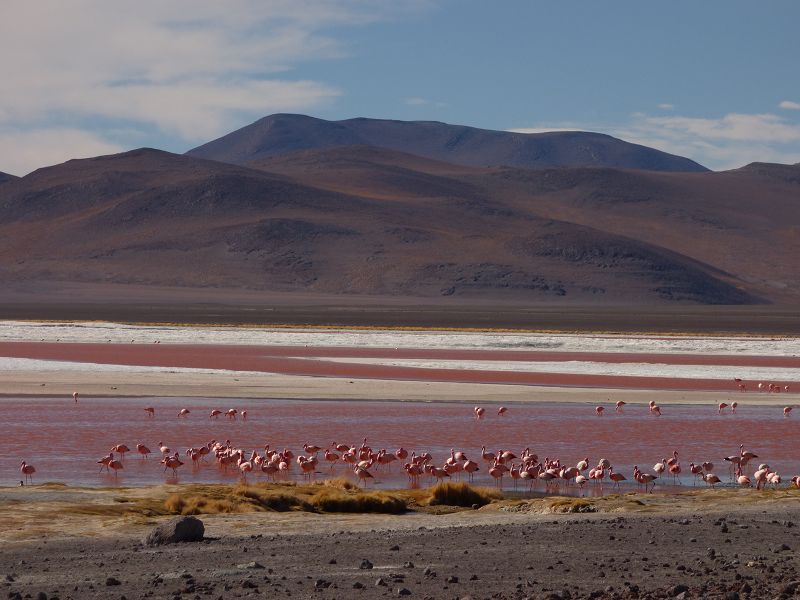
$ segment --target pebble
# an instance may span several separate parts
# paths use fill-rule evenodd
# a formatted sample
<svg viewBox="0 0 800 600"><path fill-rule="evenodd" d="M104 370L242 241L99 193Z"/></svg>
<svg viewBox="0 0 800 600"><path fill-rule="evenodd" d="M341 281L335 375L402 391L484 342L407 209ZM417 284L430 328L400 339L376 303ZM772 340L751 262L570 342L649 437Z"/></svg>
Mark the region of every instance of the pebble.
<svg viewBox="0 0 800 600"><path fill-rule="evenodd" d="M117 579L113 577L108 577L105 582L106 587L107 586L116 586L121 585L121 582Z"/></svg>
<svg viewBox="0 0 800 600"><path fill-rule="evenodd" d="M371 562L367 559L363 559L360 564L359 568L364 570L373 569L374 566L372 562Z"/></svg>

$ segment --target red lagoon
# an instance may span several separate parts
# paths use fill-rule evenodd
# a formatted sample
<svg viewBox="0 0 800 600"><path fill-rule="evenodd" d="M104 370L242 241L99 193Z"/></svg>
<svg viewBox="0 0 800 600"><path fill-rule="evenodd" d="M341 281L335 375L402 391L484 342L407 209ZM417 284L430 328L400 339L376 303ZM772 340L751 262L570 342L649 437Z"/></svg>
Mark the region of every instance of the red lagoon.
<svg viewBox="0 0 800 600"><path fill-rule="evenodd" d="M4 415L3 442L0 452L0 482L15 486L22 478L18 469L23 459L36 467L34 483L57 481L72 485L98 486L206 482L235 482L241 477L235 467L226 473L212 459L194 469L184 450L225 439L245 451L289 448L297 455L302 454L304 442L327 448L334 442L359 446L365 437L373 449L431 452L434 464L441 467L453 447L480 464L475 484L494 485L480 453L483 445L489 451L510 450L519 455L527 446L540 457L560 458L562 465L573 465L587 457L591 466L604 457L630 481L633 464L651 472L654 464L678 451L682 469L682 484L692 486L689 463L713 462L721 481L728 482L728 464L721 459L739 452L740 443L758 455L749 470L764 462L781 474L784 482L800 472L800 448L795 442L800 431L799 414L784 418L780 407L739 407L737 414L717 414L717 406L662 405L662 417L651 415L646 406L627 404L624 414L615 414L610 403L604 416L597 417L593 405L581 403L512 405L504 416L497 416L497 406L486 405L486 416L477 422L470 404L454 403L269 400L82 398L77 404L70 398L0 398ZM410 484L398 461L386 467L372 468L376 486L401 488ZM117 476L99 472L98 460L118 443L131 447ZM178 469L176 478L160 464L159 442L179 453L186 464ZM332 470L321 457L315 478L342 476L356 478L342 462ZM230 408L248 411L247 419L228 420L223 413ZM149 460L140 459L135 449L140 442L154 451ZM298 465L293 464L289 479L302 479ZM223 415L209 419L211 409L220 409ZM513 489L510 478L504 477L504 489ZM265 475L250 476L250 480L267 480ZM148 416L145 407L154 407L155 416ZM190 412L184 417L177 416L183 408ZM423 476L422 486L433 483Z"/></svg>

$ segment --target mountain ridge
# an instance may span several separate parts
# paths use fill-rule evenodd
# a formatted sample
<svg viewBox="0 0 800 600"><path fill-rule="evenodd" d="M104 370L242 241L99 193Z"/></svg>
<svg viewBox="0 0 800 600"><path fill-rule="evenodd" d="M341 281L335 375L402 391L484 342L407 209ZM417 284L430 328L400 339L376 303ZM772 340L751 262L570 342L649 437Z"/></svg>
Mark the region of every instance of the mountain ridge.
<svg viewBox="0 0 800 600"><path fill-rule="evenodd" d="M302 150L349 146L377 146L456 164L476 167L497 166L536 168L559 166L602 166L662 171L703 172L709 170L692 160L621 140L605 134L588 132L553 132L530 134L484 129L435 121L411 121L359 118L331 121L303 115L279 113L262 118L244 127L188 151L186 155L236 164L244 164L260 159Z"/></svg>

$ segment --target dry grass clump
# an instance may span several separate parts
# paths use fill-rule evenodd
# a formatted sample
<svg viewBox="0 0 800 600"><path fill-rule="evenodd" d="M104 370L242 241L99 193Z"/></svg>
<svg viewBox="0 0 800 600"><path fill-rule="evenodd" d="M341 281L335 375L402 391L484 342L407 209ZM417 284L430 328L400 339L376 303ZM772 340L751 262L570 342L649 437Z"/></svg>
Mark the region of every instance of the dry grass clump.
<svg viewBox="0 0 800 600"><path fill-rule="evenodd" d="M333 488L325 488L316 493L310 500L311 504L319 510L323 512L356 513L373 513L400 514L406 512L408 505L407 499L391 494L379 491L349 493Z"/></svg>
<svg viewBox="0 0 800 600"><path fill-rule="evenodd" d="M275 511L280 512L296 511L309 512L383 513L398 514L406 511L408 500L402 496L381 491L364 491L344 479L327 482L302 485L269 484L263 483L246 486L192 486L184 492L170 495L164 502L164 507L169 513L186 515Z"/></svg>
<svg viewBox="0 0 800 600"><path fill-rule="evenodd" d="M550 504L550 511L558 513L593 513L598 511L598 507L586 499L560 498L562 499L557 499Z"/></svg>
<svg viewBox="0 0 800 600"><path fill-rule="evenodd" d="M472 507L476 505L480 507L490 503L495 500L499 500L503 498L502 494L498 491L487 488L472 487L465 483L458 483L442 482L430 488L428 497L425 503L430 506L441 505L464 507Z"/></svg>

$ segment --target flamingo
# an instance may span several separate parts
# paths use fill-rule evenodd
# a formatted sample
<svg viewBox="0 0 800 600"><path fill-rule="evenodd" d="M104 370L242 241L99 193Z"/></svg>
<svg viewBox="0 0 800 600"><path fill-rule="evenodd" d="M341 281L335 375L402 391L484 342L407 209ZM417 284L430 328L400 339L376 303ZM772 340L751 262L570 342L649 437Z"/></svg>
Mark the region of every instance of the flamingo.
<svg viewBox="0 0 800 600"><path fill-rule="evenodd" d="M178 415L178 417L186 417L190 414L190 410L186 408L182 408L184 409L181 409Z"/></svg>
<svg viewBox="0 0 800 600"><path fill-rule="evenodd" d="M721 481L719 477L712 473L708 473L703 476L704 481L712 487L712 488Z"/></svg>
<svg viewBox="0 0 800 600"><path fill-rule="evenodd" d="M477 406L474 408L474 412L476 416L476 420L480 420L483 416L485 412L485 409L481 407Z"/></svg>
<svg viewBox="0 0 800 600"><path fill-rule="evenodd" d="M626 404L624 401L620 400L615 403L615 412L619 413L623 412L623 408Z"/></svg>
<svg viewBox="0 0 800 600"><path fill-rule="evenodd" d="M784 418L788 418L790 413L791 412L793 407L789 406L787 406L783 408L783 412Z"/></svg>
<svg viewBox="0 0 800 600"><path fill-rule="evenodd" d="M737 477L737 482L739 486L744 487L752 487L752 484L750 478L744 475L741 475Z"/></svg>
<svg viewBox="0 0 800 600"><path fill-rule="evenodd" d="M79 402L78 401L79 395L77 391L74 391L72 395L75 403Z"/></svg>
<svg viewBox="0 0 800 600"><path fill-rule="evenodd" d="M463 470L468 473L469 479L472 482L474 475L474 473L480 470L478 464L474 461L470 460L466 460L463 465Z"/></svg>
<svg viewBox="0 0 800 600"><path fill-rule="evenodd" d="M651 413L655 415L660 417L661 415L661 410L659 406L654 404L650 409Z"/></svg>
<svg viewBox="0 0 800 600"><path fill-rule="evenodd" d="M718 414L722 414L723 410L728 407L728 404L724 402L720 402L718 405Z"/></svg>
<svg viewBox="0 0 800 600"><path fill-rule="evenodd" d="M219 415L222 414L222 411L218 409L212 409L210 413L209 418L218 418Z"/></svg>
<svg viewBox="0 0 800 600"><path fill-rule="evenodd" d="M171 453L171 449L163 444L160 440L158 444L160 452L163 455L167 455Z"/></svg>
<svg viewBox="0 0 800 600"><path fill-rule="evenodd" d="M100 465L100 471L101 473L104 467L108 472L108 466L110 462L114 459L113 453L109 453L109 454L105 456L96 462Z"/></svg>
<svg viewBox="0 0 800 600"><path fill-rule="evenodd" d="M626 480L625 476L620 473L614 472L613 467L611 467L610 470L609 479L614 482L615 486L619 488L621 482Z"/></svg>
<svg viewBox="0 0 800 600"><path fill-rule="evenodd" d="M500 407L499 407L497 415L502 416L508 411L507 407L503 406L502 406Z"/></svg>
<svg viewBox="0 0 800 600"><path fill-rule="evenodd" d="M150 450L148 447L140 443L136 445L137 452L141 455L143 460L144 459L149 458Z"/></svg>
<svg viewBox="0 0 800 600"><path fill-rule="evenodd" d="M359 480L363 482L366 488L367 483L369 479L374 479L373 475L365 468L358 467L357 465L354 469L354 471L357 476Z"/></svg>
<svg viewBox="0 0 800 600"><path fill-rule="evenodd" d="M111 448L110 452L115 452L120 454L121 456L121 460L124 460L124 457L125 453L129 452L131 450L124 444L118 444Z"/></svg>
<svg viewBox="0 0 800 600"><path fill-rule="evenodd" d="M155 412L155 408L153 407L145 407L144 410L148 415L150 417L154 417Z"/></svg>
<svg viewBox="0 0 800 600"><path fill-rule="evenodd" d="M245 409L241 411L240 414L243 420L247 420L248 411Z"/></svg>
<svg viewBox="0 0 800 600"><path fill-rule="evenodd" d="M489 468L489 473L491 477L495 480L495 484L502 489L502 478L504 474L504 470L500 468L501 465L496 461L490 470Z"/></svg>
<svg viewBox="0 0 800 600"><path fill-rule="evenodd" d="M108 463L108 467L113 470L114 470L115 476L116 477L118 477L118 471L124 469L124 467L121 461L114 459Z"/></svg>
<svg viewBox="0 0 800 600"><path fill-rule="evenodd" d="M800 476L793 476L791 479L792 484L797 488L800 488Z"/></svg>
<svg viewBox="0 0 800 600"><path fill-rule="evenodd" d="M731 410L732 414L736 414L736 411L738 406L738 402L735 401L731 403Z"/></svg>
<svg viewBox="0 0 800 600"><path fill-rule="evenodd" d="M225 415L230 419L235 420L238 413L237 409L231 408L226 411Z"/></svg>
<svg viewBox="0 0 800 600"><path fill-rule="evenodd" d="M603 406L596 406L595 409L597 416L602 416L605 409Z"/></svg>

